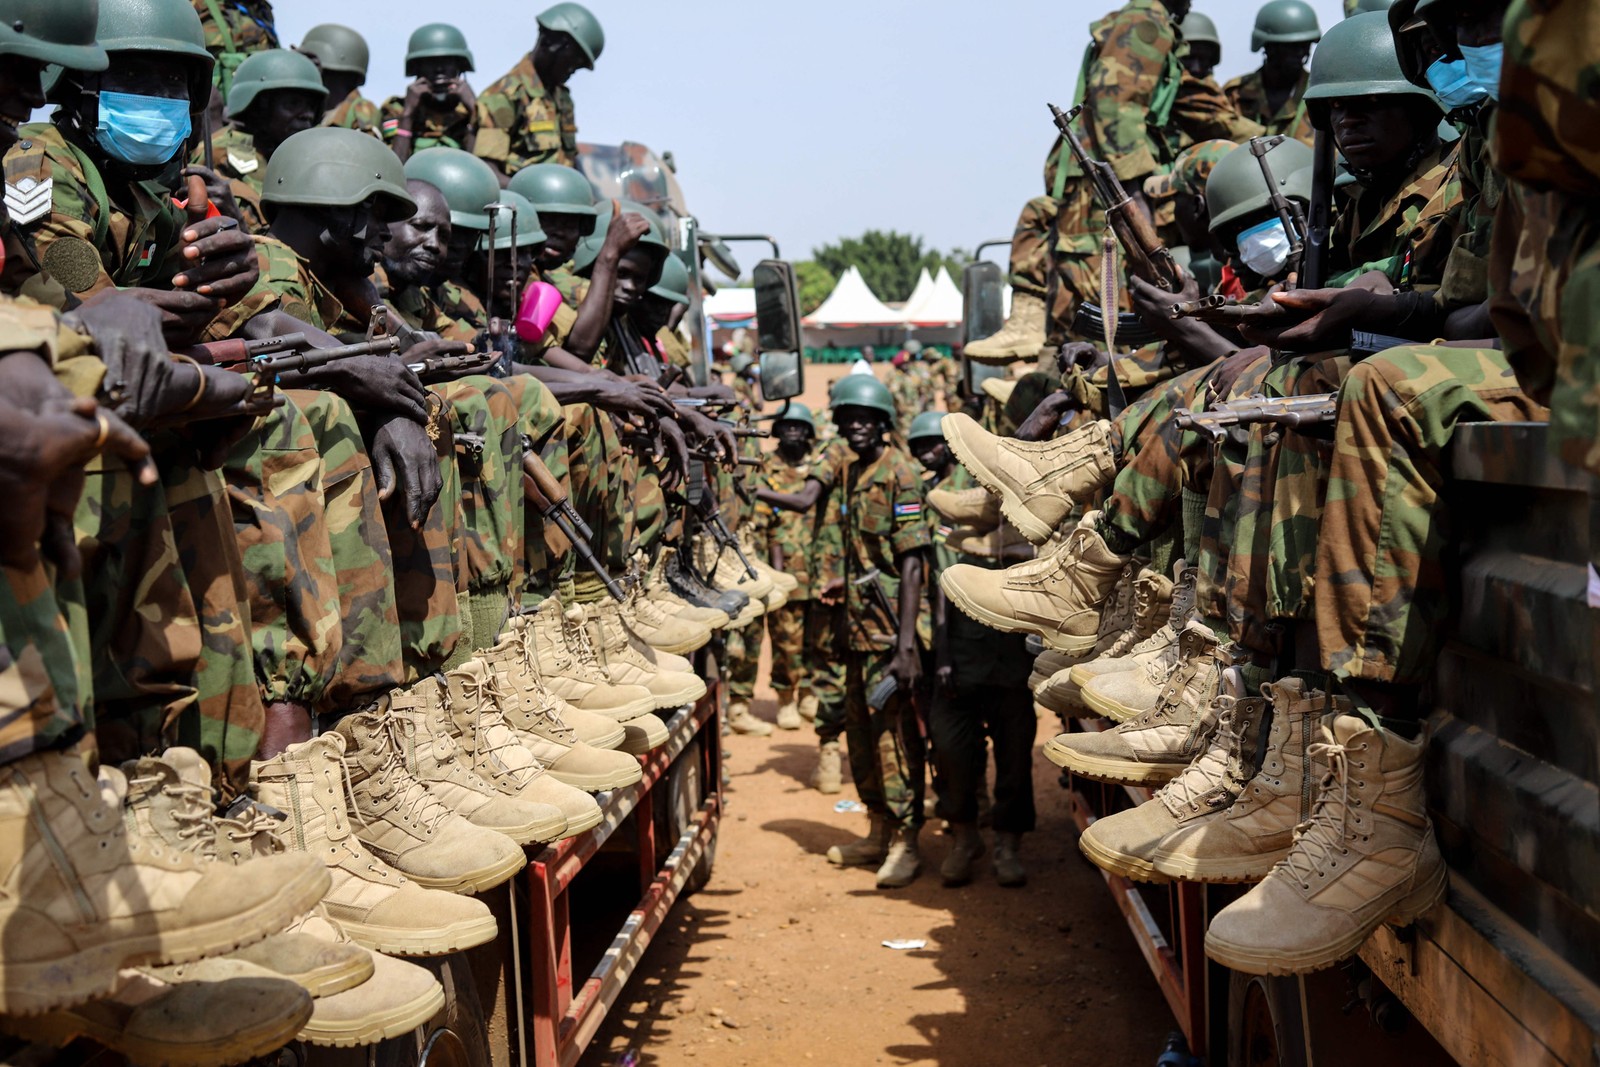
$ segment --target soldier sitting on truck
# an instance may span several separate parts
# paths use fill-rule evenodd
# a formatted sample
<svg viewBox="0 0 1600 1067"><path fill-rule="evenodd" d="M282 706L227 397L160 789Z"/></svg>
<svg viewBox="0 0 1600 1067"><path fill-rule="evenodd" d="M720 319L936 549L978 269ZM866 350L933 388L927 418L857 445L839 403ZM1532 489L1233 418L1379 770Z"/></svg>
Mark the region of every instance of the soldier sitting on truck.
<svg viewBox="0 0 1600 1067"><path fill-rule="evenodd" d="M464 35L457 27L443 23L431 23L415 30L409 39L405 63L406 75L414 79L403 97L391 97L382 107L382 135L403 162L414 152L441 146L473 151L476 137L476 97L464 75L474 70L474 60Z"/></svg>

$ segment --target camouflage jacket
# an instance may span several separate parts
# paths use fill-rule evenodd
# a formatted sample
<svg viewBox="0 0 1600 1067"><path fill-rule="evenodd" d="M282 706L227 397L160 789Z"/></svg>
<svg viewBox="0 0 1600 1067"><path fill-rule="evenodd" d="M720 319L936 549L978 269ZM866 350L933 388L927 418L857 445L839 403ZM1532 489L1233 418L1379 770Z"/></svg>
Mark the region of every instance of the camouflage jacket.
<svg viewBox="0 0 1600 1067"><path fill-rule="evenodd" d="M1303 70L1292 93L1276 111L1269 111L1268 93L1259 70L1234 78L1225 84L1223 91L1237 113L1246 119L1265 127L1267 135L1286 134L1311 146L1315 135L1307 110L1302 98L1310 76Z"/></svg>
<svg viewBox="0 0 1600 1067"><path fill-rule="evenodd" d="M1232 102L1211 78L1199 79L1185 70L1181 74L1178 92L1173 107L1172 118L1180 134L1177 151L1202 141L1220 139L1242 143L1267 132L1260 124L1239 113Z"/></svg>
<svg viewBox="0 0 1600 1067"><path fill-rule="evenodd" d="M1495 167L1491 152L1490 133L1496 108L1493 102L1486 102L1474 113L1457 122L1462 136L1457 148L1455 162L1461 187L1461 198L1455 212L1455 237L1436 299L1446 309L1478 304L1489 298L1487 271L1495 213L1505 188L1505 179Z"/></svg>
<svg viewBox="0 0 1600 1067"><path fill-rule="evenodd" d="M356 327L338 299L311 271L305 260L286 244L268 236L254 237L260 274L256 285L239 303L224 310L207 330L208 339L234 336L250 318L269 310L279 310L318 329L332 333Z"/></svg>
<svg viewBox="0 0 1600 1067"><path fill-rule="evenodd" d="M427 287L414 284L396 292L383 268L380 264L374 271L373 280L384 303L401 316L408 324L417 329L438 334L446 339L472 342L476 338L477 332L445 314Z"/></svg>
<svg viewBox="0 0 1600 1067"><path fill-rule="evenodd" d="M1126 181L1145 177L1171 161L1177 150L1178 136L1169 123L1181 82L1183 46L1178 26L1161 0L1130 0L1121 9L1098 20L1090 28L1092 38L1080 74L1082 113L1077 120L1085 149L1096 158L1109 163L1119 179ZM1045 164L1045 189L1050 196L1060 200L1066 179L1082 175L1063 139L1058 138Z"/></svg>
<svg viewBox="0 0 1600 1067"><path fill-rule="evenodd" d="M562 294L565 305L576 310L588 292L589 284L588 280L578 276L572 272L570 263L556 268L541 272L541 279L555 287Z"/></svg>
<svg viewBox="0 0 1600 1067"><path fill-rule="evenodd" d="M899 582L898 556L926 549L932 542L923 513L921 478L912 460L891 443L873 463L864 465L847 448L831 454L830 461L820 465L809 475L830 490L838 529L838 573L846 580L846 609L849 649L861 651L891 649L896 641ZM876 569L876 582L889 603L882 604L868 582L858 581Z"/></svg>
<svg viewBox="0 0 1600 1067"><path fill-rule="evenodd" d="M267 160L255 147L252 135L232 125L226 125L212 136L212 162L217 173L228 180L235 199L244 217L244 225L253 234L265 234L268 228L261 200ZM206 165L204 146L197 146L189 158L192 165Z"/></svg>
<svg viewBox="0 0 1600 1067"><path fill-rule="evenodd" d="M1600 23L1595 20L1593 4L1582 0L1522 0L1512 5L1506 19L1500 103L1494 136L1497 162L1507 178L1521 182L1531 190L1562 192L1593 202L1600 198L1600 103L1593 88L1600 63Z"/></svg>
<svg viewBox="0 0 1600 1067"><path fill-rule="evenodd" d="M906 362L904 367L892 373L888 385L896 408L898 428L902 434L908 434L911 422L918 414L933 409L934 399L934 382L928 366L920 361Z"/></svg>
<svg viewBox="0 0 1600 1067"><path fill-rule="evenodd" d="M336 107L326 113L321 123L322 126L352 129L380 136L379 129L381 118L378 105L362 96L359 89L355 89Z"/></svg>
<svg viewBox="0 0 1600 1067"><path fill-rule="evenodd" d="M193 5L201 20L207 50L218 60L213 79L225 99L235 69L249 54L281 47L270 0L193 0Z"/></svg>
<svg viewBox="0 0 1600 1067"><path fill-rule="evenodd" d="M530 164L546 162L574 166L577 160L576 126L572 98L565 85L548 90L540 81L529 53L515 68L479 95L476 107L478 134L473 152L509 175Z"/></svg>
<svg viewBox="0 0 1600 1067"><path fill-rule="evenodd" d="M814 596L811 575L810 543L814 522L810 515L781 509L772 509L768 520L768 542L782 552L784 571L798 579L800 584L790 596L790 600L806 600ZM778 492L793 493L801 490L819 461L815 450L793 465L776 450L763 455L762 473L766 487Z"/></svg>
<svg viewBox="0 0 1600 1067"><path fill-rule="evenodd" d="M441 106L430 97L424 95L412 120L413 149L417 151L440 146L458 148L466 148L476 127L476 113L457 98L451 97L447 106ZM381 133L385 142L393 142L404 114L404 96L393 96L384 103L381 110Z"/></svg>
<svg viewBox="0 0 1600 1067"><path fill-rule="evenodd" d="M452 280L446 280L429 287L427 291L435 302L442 316L454 324L450 336L461 337L469 330L471 336L463 338L470 340L488 327L488 314L483 303L475 294L460 283Z"/></svg>
<svg viewBox="0 0 1600 1067"><path fill-rule="evenodd" d="M112 200L94 163L49 123L23 125L19 133L21 139L5 158L5 178L12 221L19 233L31 239L45 272L70 292L85 294L115 287L170 287L170 279L182 269L179 246L186 218L168 190L150 181L121 188L122 200Z"/></svg>
<svg viewBox="0 0 1600 1067"><path fill-rule="evenodd" d="M1336 191L1335 214L1329 241L1329 286L1342 286L1369 270L1383 271L1398 288L1430 291L1440 284L1454 238L1453 218L1461 197L1461 187L1452 167L1456 144L1440 145L1424 154L1407 177L1387 196L1356 183Z"/></svg>

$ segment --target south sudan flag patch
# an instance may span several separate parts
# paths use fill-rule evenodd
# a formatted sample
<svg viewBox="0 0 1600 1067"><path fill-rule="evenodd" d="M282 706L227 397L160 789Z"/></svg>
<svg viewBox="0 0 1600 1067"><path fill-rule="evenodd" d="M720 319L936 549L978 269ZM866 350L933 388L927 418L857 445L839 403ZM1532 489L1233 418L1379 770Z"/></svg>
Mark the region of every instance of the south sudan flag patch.
<svg viewBox="0 0 1600 1067"><path fill-rule="evenodd" d="M920 517L922 512L922 505L919 501L911 503L902 503L894 505L893 513L896 520L905 520Z"/></svg>

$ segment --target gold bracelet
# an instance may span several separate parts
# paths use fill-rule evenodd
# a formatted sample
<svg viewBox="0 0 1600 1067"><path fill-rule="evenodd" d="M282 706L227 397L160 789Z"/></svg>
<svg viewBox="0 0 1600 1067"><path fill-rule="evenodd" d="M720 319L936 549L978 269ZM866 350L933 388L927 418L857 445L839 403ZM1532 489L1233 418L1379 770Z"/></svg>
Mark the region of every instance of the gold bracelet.
<svg viewBox="0 0 1600 1067"><path fill-rule="evenodd" d="M188 412L197 406L207 391L208 383L203 367L193 358L180 353L172 353L173 359L191 365L196 371L199 377L199 385L197 391L191 399L179 412Z"/></svg>

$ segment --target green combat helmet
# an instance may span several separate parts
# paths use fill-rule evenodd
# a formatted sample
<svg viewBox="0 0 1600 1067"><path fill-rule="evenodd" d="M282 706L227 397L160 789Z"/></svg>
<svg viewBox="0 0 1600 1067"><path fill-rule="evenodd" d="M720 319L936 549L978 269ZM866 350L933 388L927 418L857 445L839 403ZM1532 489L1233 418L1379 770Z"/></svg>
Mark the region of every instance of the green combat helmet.
<svg viewBox="0 0 1600 1067"><path fill-rule="evenodd" d="M548 213L595 216L600 214L593 187L582 173L573 168L559 164L541 163L521 168L511 177L508 187L527 198L542 212ZM609 204L605 204L605 211L609 214Z"/></svg>
<svg viewBox="0 0 1600 1067"><path fill-rule="evenodd" d="M1266 44L1317 43L1322 37L1315 10L1303 0L1270 0L1258 12L1252 32L1251 51L1261 51Z"/></svg>
<svg viewBox="0 0 1600 1067"><path fill-rule="evenodd" d="M1356 14L1372 12L1385 12L1394 4L1395 0L1356 0L1352 3L1347 0L1346 7L1346 18L1351 17Z"/></svg>
<svg viewBox="0 0 1600 1067"><path fill-rule="evenodd" d="M400 221L414 216L417 206L406 190L406 176L397 157L381 141L359 131L332 127L319 127L297 133L285 140L268 164L264 180L263 203L270 205L333 207L357 205L376 197L375 210L387 221Z"/></svg>
<svg viewBox="0 0 1600 1067"><path fill-rule="evenodd" d="M774 427L785 422L795 422L805 425L814 435L816 431L815 417L809 407L796 401L790 401L784 411L774 422Z"/></svg>
<svg viewBox="0 0 1600 1067"><path fill-rule="evenodd" d="M582 274L594 264L609 228L610 216L609 202L599 208L595 230L580 241L573 255L573 272ZM620 200L619 205L623 213L640 215L650 223L650 227L639 240L636 246L657 250L663 258L670 254L670 248L663 236L660 221L648 208L631 201Z"/></svg>
<svg viewBox="0 0 1600 1067"><path fill-rule="evenodd" d="M464 35L457 27L444 23L432 23L416 29L409 38L405 62L405 72L408 77L418 76L417 64L422 60L440 58L454 58L461 61L463 71L475 71L474 59Z"/></svg>
<svg viewBox="0 0 1600 1067"><path fill-rule="evenodd" d="M356 84L364 84L369 68L369 47L364 37L354 29L338 24L321 24L309 30L298 47L300 53L313 57L321 70L356 74L362 80Z"/></svg>
<svg viewBox="0 0 1600 1067"><path fill-rule="evenodd" d="M833 386L830 396L830 407L836 413L839 408L850 406L862 407L874 410L884 415L891 426L897 417L892 397L887 387L874 376L865 374L849 374L838 380Z"/></svg>
<svg viewBox="0 0 1600 1067"><path fill-rule="evenodd" d="M1331 28L1312 58L1304 100L1315 129L1330 132L1329 100L1364 96L1401 95L1416 96L1431 103L1441 118L1444 112L1434 93L1409 81L1401 67L1387 13L1369 12L1350 17Z"/></svg>
<svg viewBox="0 0 1600 1067"><path fill-rule="evenodd" d="M910 426L907 436L908 442L923 438L934 438L945 439L940 425L945 413L932 411L925 411L915 416Z"/></svg>
<svg viewBox="0 0 1600 1067"><path fill-rule="evenodd" d="M510 189L500 191L499 202L502 207L496 227L497 231L495 246L496 251L506 251L512 247L512 230L511 215L516 215L516 247L522 248L543 243L547 238L540 224L536 208L525 198Z"/></svg>
<svg viewBox="0 0 1600 1067"><path fill-rule="evenodd" d="M1270 209L1271 203L1259 162L1246 144L1234 148L1215 164L1206 180L1204 190L1209 213L1210 232L1220 235L1239 225L1240 221ZM1268 151L1266 158L1285 196L1310 203L1310 179L1314 151L1302 142L1290 138L1281 142Z"/></svg>
<svg viewBox="0 0 1600 1067"><path fill-rule="evenodd" d="M65 2L61 0L0 0L0 55L19 57L88 73L104 71L108 65L108 58L103 47L96 42L97 18L96 5L88 0Z"/></svg>
<svg viewBox="0 0 1600 1067"><path fill-rule="evenodd" d="M206 49L203 26L192 4L186 0L100 0L96 38L106 53L133 52L162 55L186 68L191 113L200 113L208 107L215 60ZM51 77L47 72L45 84L50 85Z"/></svg>
<svg viewBox="0 0 1600 1067"><path fill-rule="evenodd" d="M263 93L275 91L297 91L316 96L319 101L326 98L326 90L316 64L305 55L286 49L273 49L252 54L241 63L234 74L226 105L226 114L231 119L241 115Z"/></svg>
<svg viewBox="0 0 1600 1067"><path fill-rule="evenodd" d="M735 377L741 377L749 370L757 365L756 359L746 352L740 352L733 356L730 362L730 368Z"/></svg>
<svg viewBox="0 0 1600 1067"><path fill-rule="evenodd" d="M487 232L490 223L486 205L500 202L500 185L491 167L483 160L464 150L447 147L435 147L418 152L405 163L405 178L424 181L438 188L450 207L452 226Z"/></svg>
<svg viewBox="0 0 1600 1067"><path fill-rule="evenodd" d="M1192 43L1209 43L1221 48L1221 41L1214 23L1208 16L1192 10L1180 23L1180 30L1185 41Z"/></svg>
<svg viewBox="0 0 1600 1067"><path fill-rule="evenodd" d="M669 255L665 258L660 279L649 291L653 295L680 305L689 305L691 301L689 293L691 280L688 269L679 256Z"/></svg>
<svg viewBox="0 0 1600 1067"><path fill-rule="evenodd" d="M537 16L537 24L545 30L569 33L588 59L587 68L592 70L604 47L605 37L600 23L588 9L578 3L562 2L554 5Z"/></svg>

